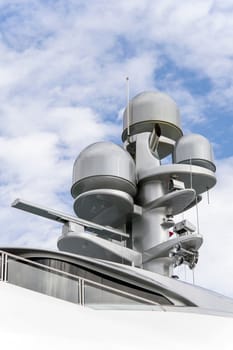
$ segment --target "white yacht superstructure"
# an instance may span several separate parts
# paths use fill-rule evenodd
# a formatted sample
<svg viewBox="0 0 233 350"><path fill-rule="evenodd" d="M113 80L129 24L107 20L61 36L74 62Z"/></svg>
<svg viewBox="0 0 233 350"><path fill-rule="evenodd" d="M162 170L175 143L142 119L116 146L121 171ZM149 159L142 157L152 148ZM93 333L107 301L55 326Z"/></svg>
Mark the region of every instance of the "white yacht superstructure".
<svg viewBox="0 0 233 350"><path fill-rule="evenodd" d="M202 135L192 134L183 136L178 107L170 97L160 92L144 92L131 100L124 113L123 147L110 142L99 142L89 146L81 152L74 164L71 193L74 199L74 216L20 199L14 200L13 207L62 223L62 234L58 239L58 251L9 247L1 247L1 274L0 293L2 341L7 341L21 349L27 349L33 342L33 348L61 348L65 346L79 346L85 349L127 349L139 349L151 346L161 349L185 349L189 348L210 349L218 347L230 348L233 325L233 300L218 294L178 280L174 274L174 268L183 264L194 270L196 266L203 237L196 226L184 218L178 222L175 217L201 202L201 194L209 190L216 184L215 169L211 145Z"/></svg>

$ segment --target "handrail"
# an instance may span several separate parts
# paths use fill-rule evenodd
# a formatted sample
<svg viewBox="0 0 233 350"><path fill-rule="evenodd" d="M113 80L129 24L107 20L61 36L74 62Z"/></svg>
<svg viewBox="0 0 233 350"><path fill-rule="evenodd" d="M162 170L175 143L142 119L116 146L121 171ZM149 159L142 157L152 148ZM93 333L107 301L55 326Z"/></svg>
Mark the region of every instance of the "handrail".
<svg viewBox="0 0 233 350"><path fill-rule="evenodd" d="M4 279L4 267L5 253L1 252L0 251L1 257L1 271L0 280L3 281Z"/></svg>
<svg viewBox="0 0 233 350"><path fill-rule="evenodd" d="M81 278L77 276L72 274L65 271L62 271L58 269L54 268L50 266L45 265L29 259L19 256L0 250L0 254L4 253L4 254L17 260L20 260L28 263L32 265L33 265L46 269L48 269L52 271L57 272L61 274L66 275L69 277L71 277L78 280Z"/></svg>
<svg viewBox="0 0 233 350"><path fill-rule="evenodd" d="M28 259L23 257L20 257L11 253L9 253L5 251L0 250L0 255L2 256L1 269L1 280L4 281L3 276L4 267L5 267L5 278L6 276L6 272L8 261L7 263L7 258L10 257L14 259L14 260L18 260L24 262L28 263L27 264L49 270L53 272L55 272L61 275L69 277L78 281L81 287L79 291L80 292L81 290L79 301L80 305L84 304L85 306L85 300L83 304L84 296L84 291L85 283L92 285L94 285L102 288L103 289L118 293L120 295L132 298L137 301L141 301L149 305L159 306L163 309L161 305L151 300L123 291L119 289L102 284L99 283L88 279L87 278L79 277L68 272L57 269ZM3 267L3 259L4 255L6 259L5 264Z"/></svg>

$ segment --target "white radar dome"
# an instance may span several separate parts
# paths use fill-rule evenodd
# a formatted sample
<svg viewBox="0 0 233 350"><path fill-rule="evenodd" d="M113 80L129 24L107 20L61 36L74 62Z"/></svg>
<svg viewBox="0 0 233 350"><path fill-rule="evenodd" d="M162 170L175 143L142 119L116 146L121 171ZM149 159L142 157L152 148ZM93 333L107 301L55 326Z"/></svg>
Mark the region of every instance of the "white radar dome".
<svg viewBox="0 0 233 350"><path fill-rule="evenodd" d="M212 146L208 140L201 135L197 134L190 134L182 137L177 141L174 152L174 163L184 163L189 164L191 161L191 164L203 167L210 170L214 172L216 171L216 167L214 163L213 155Z"/></svg>
<svg viewBox="0 0 233 350"><path fill-rule="evenodd" d="M136 193L136 174L134 161L127 151L119 146L110 142L99 142L91 145L82 151L74 163L73 174L73 178L71 191L72 195L75 199L74 208L76 215L84 219L89 220L102 225L109 225L114 227L118 227L124 223L128 214L133 211L133 197Z"/></svg>
<svg viewBox="0 0 233 350"><path fill-rule="evenodd" d="M139 94L131 100L124 112L123 121L123 131L122 138L124 142L127 137L128 114L129 116L129 121L130 135L133 135L144 132L151 132L155 124L159 124L161 131L161 135L176 141L183 135L181 128L180 117L179 110L174 100L164 93L158 92L144 92Z"/></svg>

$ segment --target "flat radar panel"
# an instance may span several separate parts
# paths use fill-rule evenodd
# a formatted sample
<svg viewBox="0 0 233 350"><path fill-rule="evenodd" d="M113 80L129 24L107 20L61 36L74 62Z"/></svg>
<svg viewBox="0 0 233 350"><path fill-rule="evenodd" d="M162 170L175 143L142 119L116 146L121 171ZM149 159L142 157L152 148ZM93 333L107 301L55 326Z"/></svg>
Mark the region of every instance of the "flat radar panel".
<svg viewBox="0 0 233 350"><path fill-rule="evenodd" d="M66 223L72 222L82 226L89 231L98 233L109 238L113 238L118 240L124 238L129 238L128 234L124 233L119 230L114 229L110 227L107 227L83 220L61 212L28 202L20 199L16 199L12 204L12 207L23 210L30 213L65 224Z"/></svg>

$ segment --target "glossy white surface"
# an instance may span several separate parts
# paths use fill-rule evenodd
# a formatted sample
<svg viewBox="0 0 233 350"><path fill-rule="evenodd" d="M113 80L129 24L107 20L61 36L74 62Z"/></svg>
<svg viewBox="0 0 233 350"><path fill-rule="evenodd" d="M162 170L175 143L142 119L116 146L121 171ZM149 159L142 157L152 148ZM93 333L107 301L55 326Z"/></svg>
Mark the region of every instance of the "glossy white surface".
<svg viewBox="0 0 233 350"><path fill-rule="evenodd" d="M50 297L5 283L0 283L0 308L1 312L0 325L0 340L1 348L8 349L104 349L144 349L148 348L159 349L231 349L232 340L233 318L177 312L149 311L96 311Z"/></svg>

